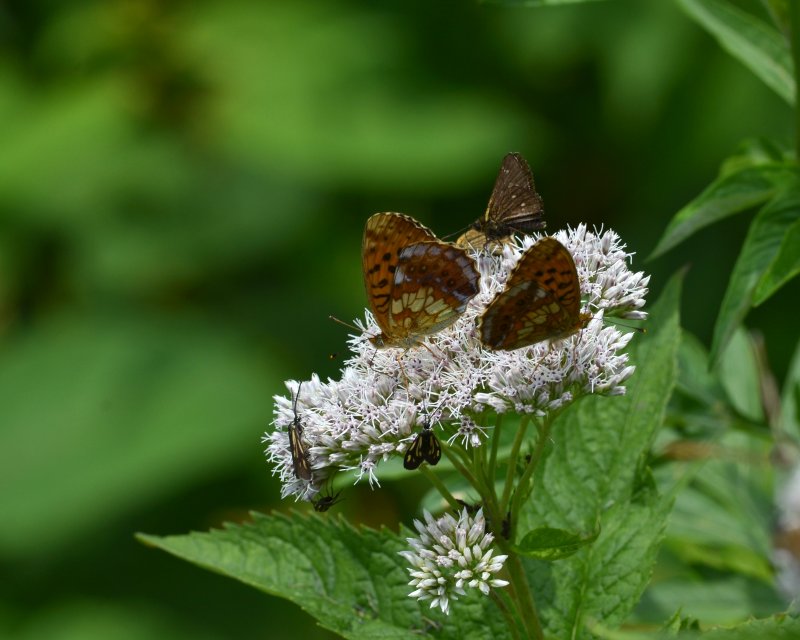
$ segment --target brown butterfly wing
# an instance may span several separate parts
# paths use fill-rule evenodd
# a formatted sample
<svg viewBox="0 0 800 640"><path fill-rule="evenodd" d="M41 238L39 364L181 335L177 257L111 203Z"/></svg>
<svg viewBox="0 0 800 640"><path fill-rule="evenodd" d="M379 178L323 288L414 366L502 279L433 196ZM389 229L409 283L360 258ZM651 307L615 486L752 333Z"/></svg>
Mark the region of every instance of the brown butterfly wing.
<svg viewBox="0 0 800 640"><path fill-rule="evenodd" d="M362 244L362 263L365 287L369 305L381 330L388 335L390 328L389 318L394 277L401 251L410 244L418 242L436 240L435 235L423 225L412 218L398 213L377 213L370 217L366 223Z"/></svg>
<svg viewBox="0 0 800 640"><path fill-rule="evenodd" d="M515 233L531 233L545 228L546 224L543 218L544 211L542 199L536 190L532 173L525 159L519 153L509 153L504 158L493 189L484 218L479 226L489 240L497 239Z"/></svg>
<svg viewBox="0 0 800 640"><path fill-rule="evenodd" d="M398 339L401 343L408 339L413 342L414 337L433 334L456 321L471 299L478 293L480 276L473 259L462 249L438 240L414 243L401 250L394 276L394 284L391 294L388 337Z"/></svg>
<svg viewBox="0 0 800 640"><path fill-rule="evenodd" d="M511 350L534 344L543 340L564 338L585 326L590 316L580 312L580 286L574 262L569 251L554 238L546 237L528 249L510 275L505 288L487 307L479 321L479 330L482 343L490 349Z"/></svg>

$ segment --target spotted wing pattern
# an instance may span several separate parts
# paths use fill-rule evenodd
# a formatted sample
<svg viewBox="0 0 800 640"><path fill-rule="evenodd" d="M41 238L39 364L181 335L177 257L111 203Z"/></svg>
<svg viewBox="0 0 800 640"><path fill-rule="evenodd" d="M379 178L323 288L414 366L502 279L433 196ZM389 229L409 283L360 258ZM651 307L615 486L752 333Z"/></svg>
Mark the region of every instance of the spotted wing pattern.
<svg viewBox="0 0 800 640"><path fill-rule="evenodd" d="M519 153L510 153L505 156L499 172L484 216L475 222L457 241L458 246L469 246L479 249L489 242L498 240L515 233L529 234L535 231L545 229L546 223L543 218L544 210L542 199L536 190L532 173L525 159Z"/></svg>
<svg viewBox="0 0 800 640"><path fill-rule="evenodd" d="M312 477L311 469L308 457L308 452L303 441L303 427L297 412L297 403L300 391L299 385L293 404L294 419L288 430L289 442L295 476L299 479L310 481Z"/></svg>
<svg viewBox="0 0 800 640"><path fill-rule="evenodd" d="M409 470L417 469L423 461L428 462L431 466L435 466L439 462L441 455L441 445L430 427L425 426L419 434L414 439L404 455L404 467Z"/></svg>
<svg viewBox="0 0 800 640"><path fill-rule="evenodd" d="M382 333L371 340L377 346L398 346L407 348L416 345L422 336L433 334L454 322L465 309L469 301L478 291L479 274L474 262L463 249L438 240L431 231L410 217L395 213L380 213L372 216L367 222L362 248L363 268L368 301Z"/></svg>
<svg viewBox="0 0 800 640"><path fill-rule="evenodd" d="M487 348L495 350L513 350L548 339L555 340L563 339L583 328L591 318L591 314L581 313L580 286L574 261L568 250L554 238L545 237L527 250L509 276L505 287L488 306L480 318L478 327L481 341Z"/></svg>

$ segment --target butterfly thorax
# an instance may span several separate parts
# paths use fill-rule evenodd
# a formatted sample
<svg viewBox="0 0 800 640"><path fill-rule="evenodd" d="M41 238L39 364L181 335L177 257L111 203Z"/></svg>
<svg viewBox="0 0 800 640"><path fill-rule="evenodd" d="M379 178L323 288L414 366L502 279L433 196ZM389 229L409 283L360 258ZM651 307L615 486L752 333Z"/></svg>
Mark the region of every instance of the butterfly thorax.
<svg viewBox="0 0 800 640"><path fill-rule="evenodd" d="M376 335L368 338L369 342L378 349L391 348L398 348L409 349L419 345L422 341L417 337L412 335L398 336L391 338L382 332Z"/></svg>

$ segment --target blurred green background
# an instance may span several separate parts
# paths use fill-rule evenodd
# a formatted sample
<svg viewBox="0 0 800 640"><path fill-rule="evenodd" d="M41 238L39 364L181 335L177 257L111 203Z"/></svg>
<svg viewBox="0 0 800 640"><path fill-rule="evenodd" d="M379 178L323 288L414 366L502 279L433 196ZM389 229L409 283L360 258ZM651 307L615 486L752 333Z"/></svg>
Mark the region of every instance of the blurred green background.
<svg viewBox="0 0 800 640"><path fill-rule="evenodd" d="M502 156L513 149L528 157L545 202L549 231L580 222L614 227L637 255L633 266L651 271L654 296L672 271L691 262L683 311L686 325L706 343L747 224L747 215L702 232L663 259L644 264L671 215L711 181L720 162L747 136L790 137L790 110L683 15L672 2L625 0L534 10L451 2L339 0L326 1L8 0L0 4L0 634L10 638L267 638L326 637L300 609L141 546L132 533L181 533L245 518L248 510L289 510L263 457L260 438L272 419L272 394L285 394L283 379L337 376L347 332L326 317L360 317L365 303L360 272L361 229L371 212L390 210L412 214L442 235L455 233L483 212ZM425 486L417 477L376 492L358 486L339 507L351 520L376 525L410 521ZM772 364L782 378L796 337L796 316L789 304L800 292L795 284L751 315L749 323L765 330Z"/></svg>

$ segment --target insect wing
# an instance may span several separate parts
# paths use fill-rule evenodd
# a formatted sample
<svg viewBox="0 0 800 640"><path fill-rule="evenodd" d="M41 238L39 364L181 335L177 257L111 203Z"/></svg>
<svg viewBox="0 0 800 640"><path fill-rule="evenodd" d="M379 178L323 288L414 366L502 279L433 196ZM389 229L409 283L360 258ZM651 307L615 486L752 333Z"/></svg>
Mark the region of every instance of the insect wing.
<svg viewBox="0 0 800 640"><path fill-rule="evenodd" d="M394 276L401 250L412 243L436 240L435 235L426 227L409 216L397 213L377 213L370 217L366 224L362 241L362 268L368 303L379 326L384 333L389 332L389 320Z"/></svg>
<svg viewBox="0 0 800 640"><path fill-rule="evenodd" d="M439 461L441 457L441 446L438 440L432 430L425 430L421 435L423 440L422 453L424 458L431 466L435 466Z"/></svg>
<svg viewBox="0 0 800 640"><path fill-rule="evenodd" d="M541 197L536 190L531 170L524 158L519 153L510 153L505 156L499 172L488 204L484 222L485 232L489 238L498 238L515 232L528 233L545 228L546 224L543 219L544 209Z"/></svg>
<svg viewBox="0 0 800 640"><path fill-rule="evenodd" d="M310 481L312 476L311 470L308 459L308 454L302 439L302 428L297 424L292 424L289 428L288 435L295 476L300 479Z"/></svg>
<svg viewBox="0 0 800 640"><path fill-rule="evenodd" d="M432 430L428 428L424 428L414 439L404 455L404 467L409 470L417 469L424 460L433 466L437 464L441 457L441 445Z"/></svg>

